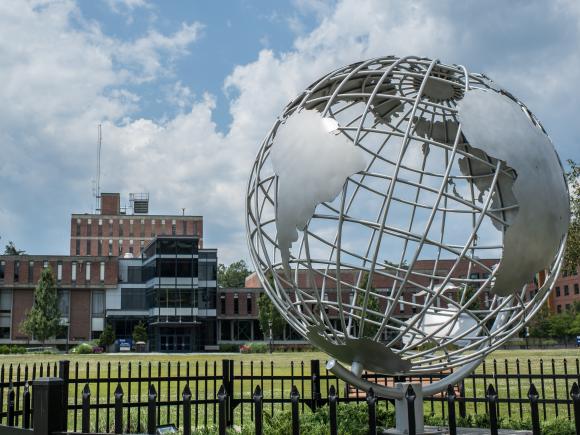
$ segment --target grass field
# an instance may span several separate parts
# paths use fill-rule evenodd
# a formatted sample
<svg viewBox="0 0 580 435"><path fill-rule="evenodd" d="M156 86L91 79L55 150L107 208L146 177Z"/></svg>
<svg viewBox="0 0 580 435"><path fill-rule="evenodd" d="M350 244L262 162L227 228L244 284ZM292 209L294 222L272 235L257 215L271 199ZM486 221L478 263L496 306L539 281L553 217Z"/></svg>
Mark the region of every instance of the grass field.
<svg viewBox="0 0 580 435"><path fill-rule="evenodd" d="M141 376L146 377L151 363L151 376L185 376L188 369L192 380L190 384L195 400L214 399L221 382L195 380L195 374L222 375L222 359L234 360L236 374L249 375L253 363L254 375L258 376L263 371L264 375L289 376L292 372L298 377L304 364L304 375L310 376L310 360L317 359L321 361L321 373L325 374L324 366L327 356L319 352L292 352L267 354L154 354L46 355L0 355L0 364L4 365L4 380L8 378L9 364L13 367L13 377L16 381L17 369L20 365L20 379L23 379L24 367L28 366L29 373L33 364L37 364L37 377L39 364L52 364L63 359L71 360L70 376L82 380L76 387L72 385L69 393L70 403L80 403L84 379L88 379L91 392L91 402L110 403L118 378L135 377L141 365ZM486 359L485 370L490 376L494 371L494 359L497 374L504 374L507 366L509 374L516 374L516 359L520 364L520 374L528 375L528 363L534 376L539 375L541 370L546 374L564 374L564 358L567 362L567 373L575 374L576 381L580 381L576 359L580 358L580 350L571 348L543 350L498 350ZM507 397L508 389L512 398L518 398L519 392L526 401L530 378L512 379L495 379L491 376L486 380L466 380L466 397L484 397L486 384L492 383L497 387L499 399ZM261 381L255 380L236 381L234 397L250 399L256 385L261 382L265 398L279 398L289 396L290 380ZM541 397L562 399L568 397L572 382L561 379L550 379L540 384L539 379L532 379L539 391ZM133 403L146 401L148 382L121 382L125 401L129 400ZM161 400L179 400L185 381L162 381L154 384ZM540 417L567 416L567 404L540 406ZM207 406L199 406L198 425L211 424L214 420L215 405L211 404ZM236 407L236 424L247 422L252 412L251 404ZM176 408L160 407L160 422L176 422L178 418ZM512 418L519 418L519 404L500 404L500 414L506 417L511 412ZM440 415L444 410L440 403L426 401L425 412ZM307 378L304 382L296 382L302 397L311 398L310 383ZM486 413L484 402L476 406L468 403L467 414ZM112 380L108 387L102 382L97 388L97 383L89 381L98 377ZM102 426L106 425L106 411L100 410L99 417ZM265 411L271 413L282 406L266 404ZM334 381L339 395L343 394L344 384ZM130 419L136 421L139 417L139 412L132 408ZM321 386L325 398L328 385L323 379ZM528 412L528 407L525 403L521 406L525 416ZM483 373L484 367L480 366L475 373ZM75 420L71 412L71 424Z"/></svg>

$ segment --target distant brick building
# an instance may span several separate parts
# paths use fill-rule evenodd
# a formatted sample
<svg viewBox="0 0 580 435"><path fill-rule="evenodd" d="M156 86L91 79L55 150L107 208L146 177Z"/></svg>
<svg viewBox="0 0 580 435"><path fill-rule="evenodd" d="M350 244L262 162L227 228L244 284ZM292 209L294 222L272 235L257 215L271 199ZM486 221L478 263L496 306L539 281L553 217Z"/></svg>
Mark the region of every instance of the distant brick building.
<svg viewBox="0 0 580 435"><path fill-rule="evenodd" d="M148 199L141 199L140 203L147 204L146 208L141 208L141 212L127 215L120 205L120 193L101 193L101 203L100 214L73 214L71 218L70 236L70 255L121 256L128 254L138 257L146 245L157 236L172 235L198 236L200 247L203 247L203 218L199 216L173 215L147 215L148 209ZM140 200L133 199L132 204Z"/></svg>

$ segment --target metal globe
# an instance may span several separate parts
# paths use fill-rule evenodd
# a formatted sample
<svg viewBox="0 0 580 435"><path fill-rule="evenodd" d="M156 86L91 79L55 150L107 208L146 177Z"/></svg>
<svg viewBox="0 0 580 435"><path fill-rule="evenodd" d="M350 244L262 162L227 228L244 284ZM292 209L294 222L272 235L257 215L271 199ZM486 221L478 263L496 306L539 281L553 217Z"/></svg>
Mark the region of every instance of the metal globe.
<svg viewBox="0 0 580 435"><path fill-rule="evenodd" d="M340 362L350 366L350 373L338 361L330 364L333 371L364 389L369 383L358 378L362 370L394 374L432 373L453 369L456 379L468 373L488 354L518 332L545 302L559 272L569 220L568 192L561 163L542 125L523 103L482 74L469 73L465 67L413 56L400 58L391 56L367 60L340 68L320 78L294 99L284 110L262 142L249 177L246 201L247 239L252 260L267 294L288 323L302 336ZM535 279L538 290L530 294L529 286Z"/></svg>

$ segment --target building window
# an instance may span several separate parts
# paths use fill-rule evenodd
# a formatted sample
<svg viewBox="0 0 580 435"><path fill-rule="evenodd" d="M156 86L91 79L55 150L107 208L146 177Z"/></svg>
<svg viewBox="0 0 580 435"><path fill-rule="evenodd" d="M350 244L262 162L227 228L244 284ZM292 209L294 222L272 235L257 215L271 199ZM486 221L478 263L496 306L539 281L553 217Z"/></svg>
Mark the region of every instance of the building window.
<svg viewBox="0 0 580 435"><path fill-rule="evenodd" d="M122 237L124 236L123 221L124 220L119 220L119 236Z"/></svg>
<svg viewBox="0 0 580 435"><path fill-rule="evenodd" d="M91 262L86 262L85 267L85 279L87 282L90 281L91 277Z"/></svg>
<svg viewBox="0 0 580 435"><path fill-rule="evenodd" d="M58 306L62 317L68 317L69 313L70 303L70 294L68 290L58 290L57 294L58 296Z"/></svg>
<svg viewBox="0 0 580 435"><path fill-rule="evenodd" d="M10 339L11 323L12 295L12 290L6 289L0 289L0 338L6 339Z"/></svg>
<svg viewBox="0 0 580 435"><path fill-rule="evenodd" d="M43 263L43 268L45 269L49 267L49 263L48 260L44 260Z"/></svg>
<svg viewBox="0 0 580 435"><path fill-rule="evenodd" d="M91 255L91 241L92 240L88 239L86 241L86 255Z"/></svg>
<svg viewBox="0 0 580 435"><path fill-rule="evenodd" d="M246 308L247 314L252 314L252 296L251 294L247 294L246 304Z"/></svg>
<svg viewBox="0 0 580 435"><path fill-rule="evenodd" d="M101 283L104 282L105 278L105 262L100 262L99 278Z"/></svg>
<svg viewBox="0 0 580 435"><path fill-rule="evenodd" d="M76 221L76 236L79 237L81 236L81 221L82 220L78 219Z"/></svg>
<svg viewBox="0 0 580 435"><path fill-rule="evenodd" d="M569 311L571 309L571 305L569 304L567 304L565 305L566 311Z"/></svg>
<svg viewBox="0 0 580 435"><path fill-rule="evenodd" d="M77 276L77 262L72 261L71 274L71 278L72 282L76 282Z"/></svg>
<svg viewBox="0 0 580 435"><path fill-rule="evenodd" d="M102 252L103 240L98 240L98 254L96 255L101 256L102 256Z"/></svg>
<svg viewBox="0 0 580 435"><path fill-rule="evenodd" d="M102 235L102 225L103 223L102 219L99 219L98 224L98 237L102 237L103 233Z"/></svg>
<svg viewBox="0 0 580 435"><path fill-rule="evenodd" d="M233 309L233 313L235 314L239 314L239 298L238 293L235 293L234 296Z"/></svg>
<svg viewBox="0 0 580 435"><path fill-rule="evenodd" d="M0 261L0 280L4 280L5 270L5 261Z"/></svg>
<svg viewBox="0 0 580 435"><path fill-rule="evenodd" d="M166 232L165 228L166 222L163 218L161 221L161 235L165 235L166 233Z"/></svg>
<svg viewBox="0 0 580 435"><path fill-rule="evenodd" d="M75 251L76 255L80 255L80 239L76 239L76 247Z"/></svg>
<svg viewBox="0 0 580 435"><path fill-rule="evenodd" d="M172 220L172 228L171 233L172 235L176 235L176 221L174 220Z"/></svg>
<svg viewBox="0 0 580 435"><path fill-rule="evenodd" d="M108 242L108 255L111 256L113 255L113 242L114 241L110 240Z"/></svg>
<svg viewBox="0 0 580 435"><path fill-rule="evenodd" d="M28 270L28 281L29 283L33 283L34 281L34 261L29 261Z"/></svg>
<svg viewBox="0 0 580 435"><path fill-rule="evenodd" d="M556 287L556 297L560 297L561 296L560 287Z"/></svg>
<svg viewBox="0 0 580 435"><path fill-rule="evenodd" d="M123 247L123 240L119 240L119 243L118 248L119 254L117 255L122 255Z"/></svg>
<svg viewBox="0 0 580 435"><path fill-rule="evenodd" d="M580 294L580 290L579 285L580 284L576 283L574 285L574 294L576 295Z"/></svg>
<svg viewBox="0 0 580 435"><path fill-rule="evenodd" d="M113 221L111 218L109 221L109 237L112 237L113 235Z"/></svg>
<svg viewBox="0 0 580 435"><path fill-rule="evenodd" d="M562 311L562 307L561 305L557 305L557 313L561 313Z"/></svg>
<svg viewBox="0 0 580 435"><path fill-rule="evenodd" d="M144 240L140 240L140 251L143 251L144 247Z"/></svg>
<svg viewBox="0 0 580 435"><path fill-rule="evenodd" d="M187 234L187 221L183 220L182 223L182 234L185 235Z"/></svg>
<svg viewBox="0 0 580 435"><path fill-rule="evenodd" d="M91 313L93 318L96 317L101 318L105 316L105 295L104 291L100 290L92 290L92 294Z"/></svg>
<svg viewBox="0 0 580 435"><path fill-rule="evenodd" d="M19 282L20 265L20 261L15 261L14 266L14 273L13 278L14 276L14 282Z"/></svg>
<svg viewBox="0 0 580 435"><path fill-rule="evenodd" d="M93 236L92 235L92 221L89 219L87 223L87 237Z"/></svg>
<svg viewBox="0 0 580 435"><path fill-rule="evenodd" d="M132 220L130 220L129 236L132 237L134 234L133 229L133 225L134 221Z"/></svg>
<svg viewBox="0 0 580 435"><path fill-rule="evenodd" d="M129 251L132 255L134 251L133 243L134 245L134 241L132 240L130 240L130 244Z"/></svg>
<svg viewBox="0 0 580 435"><path fill-rule="evenodd" d="M225 314L226 312L226 298L224 294L223 293L220 297L220 310L221 314Z"/></svg>
<svg viewBox="0 0 580 435"><path fill-rule="evenodd" d="M142 219L140 222L140 235L141 237L145 237L145 220Z"/></svg>
<svg viewBox="0 0 580 435"><path fill-rule="evenodd" d="M62 268L63 266L62 261L59 261L57 264L57 281L61 281L62 279Z"/></svg>
<svg viewBox="0 0 580 435"><path fill-rule="evenodd" d="M157 222L153 219L151 222L151 236L154 237L155 237L156 233L156 227L155 229L156 223Z"/></svg>
<svg viewBox="0 0 580 435"><path fill-rule="evenodd" d="M569 295L569 287L568 285L564 285L564 295L567 296Z"/></svg>

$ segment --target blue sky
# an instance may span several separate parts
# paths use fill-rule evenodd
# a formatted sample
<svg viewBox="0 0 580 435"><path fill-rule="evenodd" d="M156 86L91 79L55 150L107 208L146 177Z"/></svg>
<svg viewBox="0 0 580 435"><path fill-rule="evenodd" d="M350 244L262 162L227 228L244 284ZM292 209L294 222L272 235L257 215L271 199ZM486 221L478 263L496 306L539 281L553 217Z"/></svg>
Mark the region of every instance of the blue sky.
<svg viewBox="0 0 580 435"><path fill-rule="evenodd" d="M484 72L524 101L545 125L562 159L580 160L580 88L580 4L574 0L534 1L492 1L340 0L243 1L61 0L4 0L0 5L0 243L12 240L22 249L34 254L67 253L70 213L92 211L91 188L95 172L96 128L103 123L102 191L119 191L126 198L129 192L150 191L152 213L179 213L184 206L187 213L205 216L205 244L219 249L221 260L227 263L246 256L243 219L244 185L258 145L286 103L321 75L343 65L374 56L416 54L464 65L471 71Z"/></svg>

